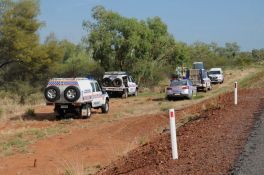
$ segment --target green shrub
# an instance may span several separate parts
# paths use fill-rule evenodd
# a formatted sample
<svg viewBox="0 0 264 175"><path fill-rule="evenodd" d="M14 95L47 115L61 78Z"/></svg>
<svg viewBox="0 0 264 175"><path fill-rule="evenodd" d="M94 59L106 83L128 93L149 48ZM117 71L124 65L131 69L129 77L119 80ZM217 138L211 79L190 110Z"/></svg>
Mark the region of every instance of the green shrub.
<svg viewBox="0 0 264 175"><path fill-rule="evenodd" d="M30 108L28 108L26 112L26 115L29 116L33 117L36 116L35 111L34 109Z"/></svg>

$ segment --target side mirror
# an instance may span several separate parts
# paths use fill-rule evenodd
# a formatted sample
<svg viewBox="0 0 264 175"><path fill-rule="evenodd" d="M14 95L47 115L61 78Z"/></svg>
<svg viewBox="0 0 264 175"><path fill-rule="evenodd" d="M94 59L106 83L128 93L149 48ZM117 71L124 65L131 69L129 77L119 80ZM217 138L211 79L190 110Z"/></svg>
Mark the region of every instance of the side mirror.
<svg viewBox="0 0 264 175"><path fill-rule="evenodd" d="M102 94L106 94L107 93L106 89L103 88L102 90Z"/></svg>

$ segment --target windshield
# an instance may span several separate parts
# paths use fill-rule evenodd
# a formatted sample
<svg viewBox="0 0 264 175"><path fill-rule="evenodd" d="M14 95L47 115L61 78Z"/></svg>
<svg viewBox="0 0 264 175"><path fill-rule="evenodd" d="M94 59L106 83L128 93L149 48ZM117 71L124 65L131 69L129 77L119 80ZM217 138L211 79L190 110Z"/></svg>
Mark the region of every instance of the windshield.
<svg viewBox="0 0 264 175"><path fill-rule="evenodd" d="M196 62L198 63L193 63L193 69L204 69L204 67L203 63Z"/></svg>
<svg viewBox="0 0 264 175"><path fill-rule="evenodd" d="M172 81L170 86L178 86L187 85L187 81L185 80L186 81L182 80L175 80L173 81Z"/></svg>
<svg viewBox="0 0 264 175"><path fill-rule="evenodd" d="M220 71L210 71L209 73L210 75L215 74L220 74Z"/></svg>

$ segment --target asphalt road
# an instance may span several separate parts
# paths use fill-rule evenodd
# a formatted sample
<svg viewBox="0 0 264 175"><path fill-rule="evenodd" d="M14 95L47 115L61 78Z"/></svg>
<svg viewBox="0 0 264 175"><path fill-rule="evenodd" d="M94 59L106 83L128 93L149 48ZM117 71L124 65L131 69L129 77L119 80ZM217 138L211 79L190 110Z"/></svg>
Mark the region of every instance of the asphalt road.
<svg viewBox="0 0 264 175"><path fill-rule="evenodd" d="M256 115L259 115L259 118L255 125L245 146L244 150L240 156L240 157L233 170L230 174L233 175L264 175L264 108L261 113Z"/></svg>

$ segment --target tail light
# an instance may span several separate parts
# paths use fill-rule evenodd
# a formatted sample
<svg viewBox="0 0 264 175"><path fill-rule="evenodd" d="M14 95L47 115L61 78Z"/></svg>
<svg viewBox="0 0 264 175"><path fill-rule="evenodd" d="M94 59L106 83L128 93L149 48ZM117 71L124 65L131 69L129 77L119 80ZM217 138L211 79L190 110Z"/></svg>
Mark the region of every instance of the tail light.
<svg viewBox="0 0 264 175"><path fill-rule="evenodd" d="M189 89L189 86L182 86L182 89Z"/></svg>

